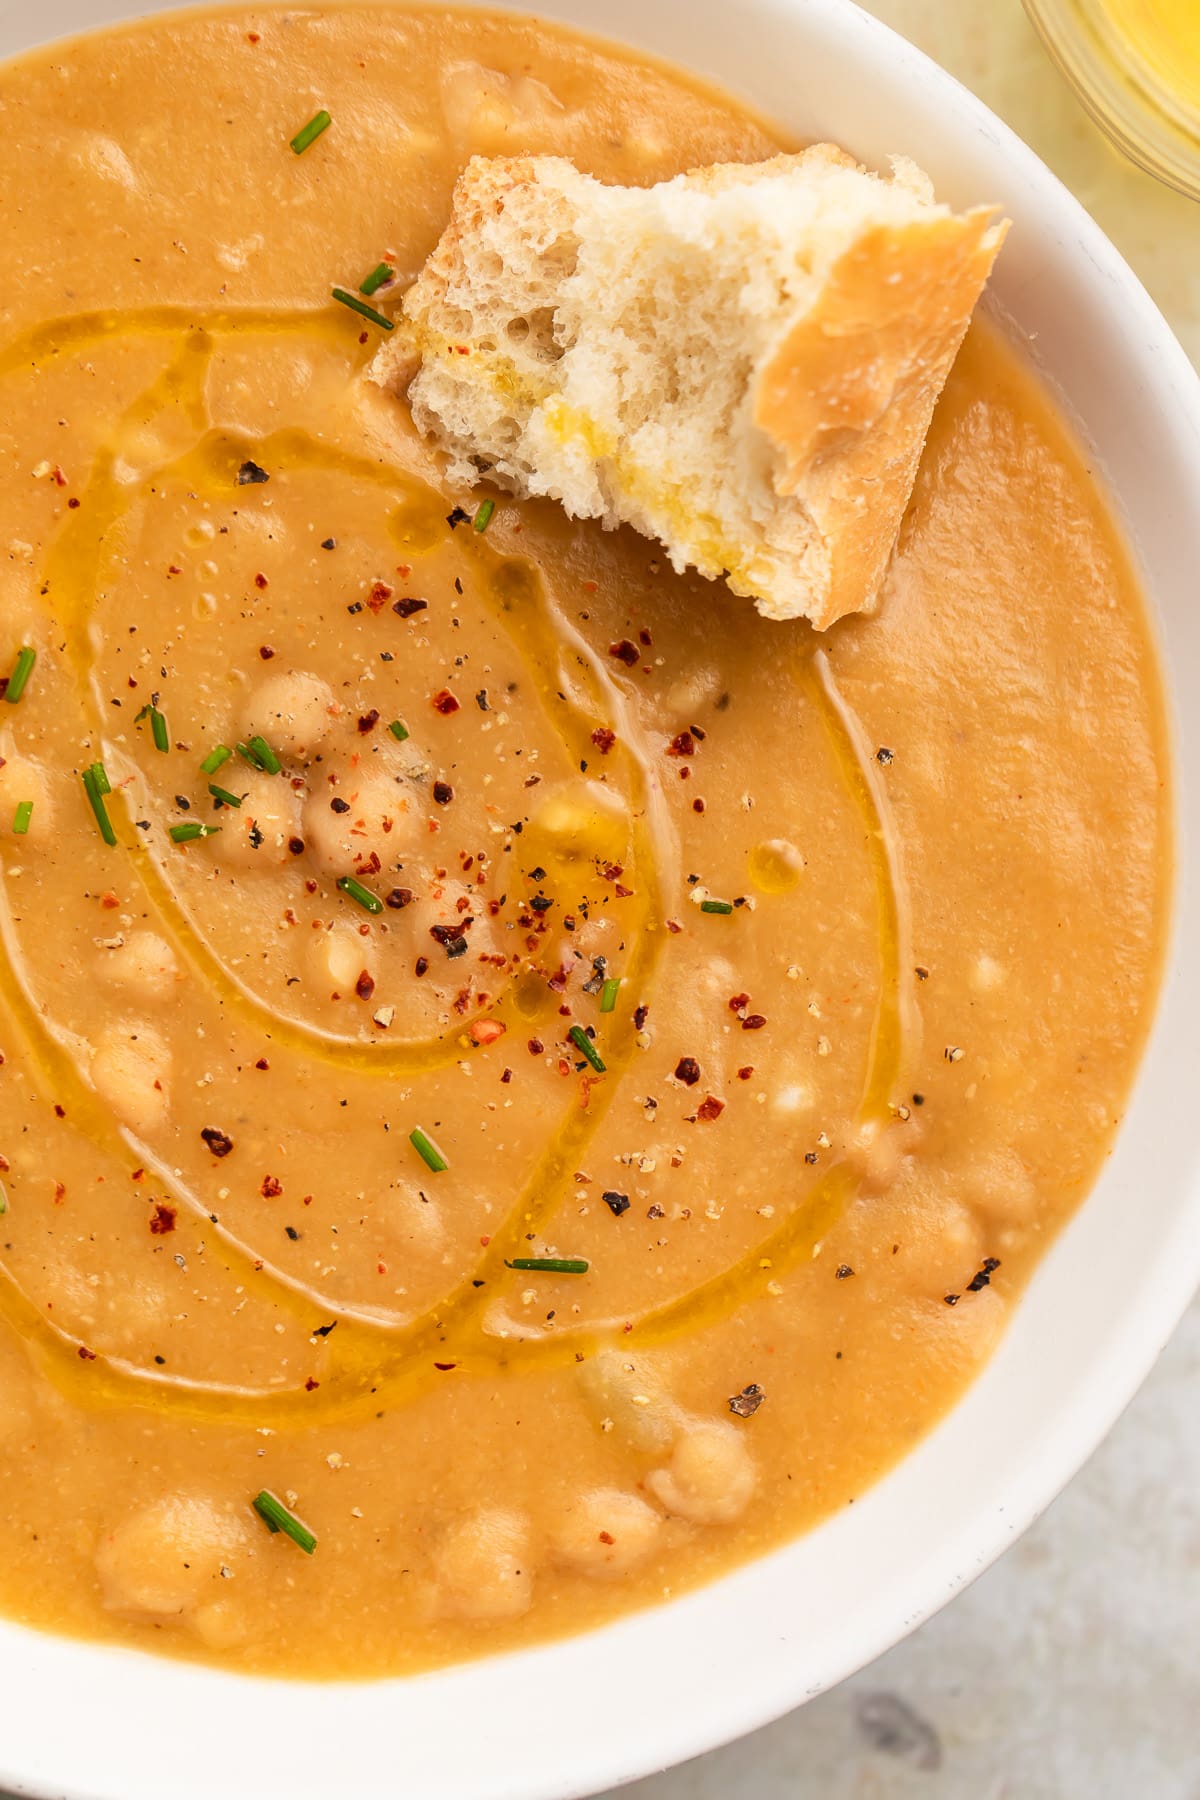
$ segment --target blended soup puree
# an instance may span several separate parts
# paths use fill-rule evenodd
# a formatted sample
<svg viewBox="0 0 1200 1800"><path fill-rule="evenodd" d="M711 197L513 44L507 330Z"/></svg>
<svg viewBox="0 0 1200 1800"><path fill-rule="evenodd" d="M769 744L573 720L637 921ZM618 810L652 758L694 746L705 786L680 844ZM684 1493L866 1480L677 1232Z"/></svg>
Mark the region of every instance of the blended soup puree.
<svg viewBox="0 0 1200 1800"><path fill-rule="evenodd" d="M0 69L1 487L0 914L0 1610L37 1626L265 1671L350 1677L412 1670L588 1626L702 1582L849 1505L953 1404L995 1346L1039 1257L1095 1179L1121 1118L1156 990L1169 871L1168 764L1155 651L1127 557L1079 453L1033 378L986 324L972 329L939 410L880 611L829 631L765 621L718 585L673 574L654 544L534 505L450 490L401 406L362 378L383 328L330 296L393 269L363 304L389 316L444 225L453 181L469 154L553 149L607 180L645 184L714 160L762 158L780 142L735 103L674 72L521 17L350 6L194 12L53 46ZM299 154L289 142L320 108L333 123Z"/></svg>

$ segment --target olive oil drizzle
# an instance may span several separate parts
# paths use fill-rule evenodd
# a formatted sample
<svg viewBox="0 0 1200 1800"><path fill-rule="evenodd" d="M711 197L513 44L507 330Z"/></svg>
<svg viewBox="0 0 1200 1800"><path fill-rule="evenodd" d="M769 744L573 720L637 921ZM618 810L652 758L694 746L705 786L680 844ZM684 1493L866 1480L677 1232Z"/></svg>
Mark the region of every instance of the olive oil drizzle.
<svg viewBox="0 0 1200 1800"><path fill-rule="evenodd" d="M490 1285L553 1211L561 1186L611 1103L635 1047L632 1024L614 1013L605 1026L606 1073L542 1154L503 1226L463 1283L407 1324L335 1302L269 1264L219 1224L150 1151L111 1121L65 1045L50 1031L16 972L10 919L6 918L0 984L32 1047L39 1043L58 1084L70 1081L73 1103L95 1140L131 1147L180 1203L209 1222L229 1254L246 1263L290 1313L313 1308L340 1321L336 1340L324 1339L320 1394L199 1381L91 1350L82 1369L80 1341L48 1323L0 1264L0 1310L15 1329L37 1340L63 1386L94 1403L148 1405L202 1421L297 1424L399 1402L429 1385L434 1354L466 1370L531 1363L559 1367L611 1338L611 1327L593 1325L551 1340L498 1340L483 1329ZM587 759L593 726L619 716L620 764L630 790L637 911L625 930L632 945L627 991L645 989L664 937L648 926L662 913L653 851L672 841L665 806L639 752L619 688L572 626L549 617L542 575L527 564L528 579L506 593L502 614L518 609L521 643L545 709L574 761ZM838 692L826 657L819 651L798 675L824 721L846 792L862 819L869 848L878 915L880 987L857 1127L867 1135L883 1128L912 1038L905 983L907 920L885 799L853 716ZM204 312L159 307L126 314L92 314L40 327L0 354L0 377L43 357L122 333L187 338L180 354L127 410L122 423L144 423L147 409L172 407L204 435L189 450L144 479L214 480L220 440L205 428L202 379L215 340L225 332L329 332L325 313L260 310ZM853 1164L846 1154L824 1172L789 1218L725 1271L635 1322L637 1341L644 1346L706 1325L760 1295L766 1282L810 1256L857 1186ZM134 862L149 900L188 960L258 1024L267 1012L271 1039L300 1054L321 1054L368 1075L430 1066L459 1052L446 1041L376 1048L277 1018L219 963L171 890L161 863L140 843ZM96 549L87 556L65 531L49 565L55 597L72 596L66 618L76 671L93 688L87 640L91 609L104 572L104 541L137 494L118 491L115 448L99 460L87 511ZM321 465L397 490L409 477L291 431L255 448L279 468ZM502 558L478 533L462 546L492 592ZM93 689L94 733L102 715Z"/></svg>
<svg viewBox="0 0 1200 1800"><path fill-rule="evenodd" d="M41 1042L43 1062L53 1068L55 1089L70 1095L73 1115L85 1119L90 1138L127 1157L130 1147L173 1199L216 1232L225 1251L264 1285L279 1284L286 1307L298 1316L308 1309L336 1316L344 1327L330 1360L362 1390L379 1374L379 1333L396 1333L401 1324L382 1313L346 1306L268 1263L221 1224L148 1147L114 1124L83 1076L67 1043L50 1031L17 972L16 946L8 918L0 983L31 1044ZM135 865L163 926L194 967L266 1024L273 1042L309 1055L320 1046L339 1067L382 1076L402 1068L429 1069L461 1052L452 1035L429 1044L378 1048L326 1037L279 1018L223 968L181 908L152 853L136 839ZM117 768L126 765L121 753L100 736L100 707L89 656L91 606L104 570L104 541L136 499L140 488L116 482L120 432L115 443L98 459L97 476L88 491L86 537L79 523L69 520L46 567L76 673L91 691L94 739ZM607 717L627 718L619 691L578 634L549 624L540 576L531 567L520 625L525 662L574 764L585 758L592 730ZM222 441L207 431L200 387L216 333L240 325L238 315L219 315L190 328L184 350L122 414L121 426L143 426L161 406L177 407L205 437L176 460L147 472L141 486L174 476L195 488L227 471L230 457L213 459ZM251 1417L290 1398L273 1389L251 1390L160 1374L128 1360L90 1352L85 1375L78 1368L80 1341L48 1325L39 1335L77 1383L85 1378L90 1396L119 1401L131 1380L171 1394L187 1394L198 1416L229 1416L229 1405L241 1401ZM552 1208L557 1187L601 1119L634 1046L632 1028L614 1017L605 1037L610 1079L593 1090L588 1110L575 1115L538 1163L513 1212L512 1247ZM665 830L644 760L629 747L633 735L625 729L621 761L630 779L637 907L628 932L635 946L628 967L630 981L646 983L662 941L641 927L660 903L654 875L652 817ZM251 447L281 473L290 465L334 469L395 489L404 476L293 431ZM482 1277L473 1269L457 1291L403 1329L409 1342L401 1356L388 1357L384 1366L415 1360L438 1338L448 1320L482 1305L471 1282ZM46 1323L1 1265L0 1307L11 1321ZM463 547L490 590L500 554L474 536ZM74 321L54 334L54 343L86 348L94 335ZM480 1265L502 1267L506 1237ZM583 668L585 699L566 699ZM262 330L271 318L254 313L246 328ZM311 1398L294 1396L306 1417L315 1411ZM148 318L139 313L130 329L143 334ZM570 646L575 667L568 675L564 648ZM0 373L13 364L11 354L0 359ZM351 1341L355 1326L365 1335L361 1344ZM129 812L123 798L113 810Z"/></svg>

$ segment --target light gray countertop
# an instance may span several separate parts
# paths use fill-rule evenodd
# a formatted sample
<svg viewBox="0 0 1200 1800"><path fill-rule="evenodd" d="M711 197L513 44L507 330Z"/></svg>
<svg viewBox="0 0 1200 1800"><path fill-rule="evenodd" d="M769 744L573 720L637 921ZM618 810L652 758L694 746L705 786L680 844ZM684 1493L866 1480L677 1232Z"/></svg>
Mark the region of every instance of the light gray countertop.
<svg viewBox="0 0 1200 1800"><path fill-rule="evenodd" d="M1119 1426L1059 1500L1003 1560L918 1633L841 1687L739 1744L621 1791L632 1800L1012 1800L1200 1800L1200 1308L1197 1304ZM1200 206L1164 189L1119 158L1086 116L1048 59L1016 0L863 0L864 5L930 53L1000 113L1064 179L1131 262L1200 366Z"/></svg>

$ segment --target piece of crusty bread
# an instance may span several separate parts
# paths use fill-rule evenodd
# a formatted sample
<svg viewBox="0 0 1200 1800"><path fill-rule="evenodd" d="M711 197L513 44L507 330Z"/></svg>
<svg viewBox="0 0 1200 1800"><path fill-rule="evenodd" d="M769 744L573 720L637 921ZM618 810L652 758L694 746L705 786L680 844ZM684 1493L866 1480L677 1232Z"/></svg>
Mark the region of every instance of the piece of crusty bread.
<svg viewBox="0 0 1200 1800"><path fill-rule="evenodd" d="M448 452L450 479L472 483L482 475L517 494L556 497L572 515L628 523L664 544L674 565L721 577L772 618L808 617L818 628L874 602L911 490L933 409L1005 232L988 207L957 215L934 202L928 178L899 158L889 180L868 173L831 145L753 165L717 165L644 189L606 186L560 158L472 159L457 184L449 225L405 299L401 323L370 369L379 383L407 392L415 424Z"/></svg>

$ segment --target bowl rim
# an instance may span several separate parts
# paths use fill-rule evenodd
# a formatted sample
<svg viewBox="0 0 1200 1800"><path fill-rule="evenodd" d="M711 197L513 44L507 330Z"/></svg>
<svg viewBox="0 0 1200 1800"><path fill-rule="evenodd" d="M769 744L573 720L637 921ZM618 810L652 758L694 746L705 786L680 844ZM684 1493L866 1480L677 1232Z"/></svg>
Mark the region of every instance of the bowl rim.
<svg viewBox="0 0 1200 1800"><path fill-rule="evenodd" d="M852 1510L705 1587L578 1637L409 1679L338 1685L270 1682L0 1625L0 1669L7 1700L0 1784L42 1800L160 1800L169 1767L173 1800L208 1800L236 1762L238 1787L268 1800L322 1800L335 1780L360 1799L437 1791L443 1800L577 1800L697 1755L765 1724L868 1663L933 1613L993 1561L1059 1492L1115 1421L1144 1378L1200 1281L1200 1157L1187 1129L1187 1071L1200 1065L1200 958L1179 925L1200 903L1200 790L1186 773L1200 758L1200 707L1176 711L1179 900L1157 1019L1111 1166L1037 1271L1006 1340L960 1404ZM1053 284L1058 303L1078 307L1093 336L1064 380L1059 359L1047 358L1045 374L1087 436L1076 385L1091 367L1129 404L1132 436L1156 457L1155 485L1116 480L1112 496L1147 570L1155 565L1152 536L1161 524L1191 570L1200 564L1200 380L1139 281L1081 206L1015 134L942 68L849 0L738 0L738 33L778 47L744 83L726 71L733 14L726 0L690 0L686 40L672 34L680 0L606 0L602 21L584 0L542 0L540 15L672 61L731 88L796 130L799 111L786 86L796 70L840 69L858 90L845 104L865 121L868 104L882 121L846 134L855 150L903 116L909 149L953 202L967 199L985 171L1009 210L1021 206L1030 244L1006 248L998 285L1011 328L1030 337L1050 315L1038 280ZM1046 1298L1085 1236L1080 1223L1101 1202L1110 1238L1139 1196L1163 1230L1102 1336L1093 1315L1120 1286L1123 1243L1093 1272L1092 1354L1068 1380L1069 1331L1057 1350ZM33 25L12 22L22 0L0 0L0 40L20 36L4 53L58 36L73 13L105 26L127 16L128 0L46 0ZM1150 586L1165 648L1200 680L1200 631L1183 614L1183 567ZM838 1600L827 1582L839 1565L870 1569L882 1571L872 1591ZM613 1712L606 1683L614 1668L654 1701ZM985 1459L997 1418L1021 1457L1001 1475ZM1130 1135L1155 1146L1151 1185L1124 1152ZM177 1721L205 1716L216 1729L193 1735L180 1759ZM799 106L814 125L829 104L815 79ZM819 1648L804 1637L803 1607L825 1611ZM1042 1368L1028 1368L1026 1322L1036 1313ZM444 1733L432 1750L412 1737L436 1718ZM983 1477L957 1459L962 1444L978 1446ZM63 1730L56 1696L72 1694L71 1729ZM1054 1407L1042 1395L1067 1382ZM939 1470L954 1491L929 1486Z"/></svg>

